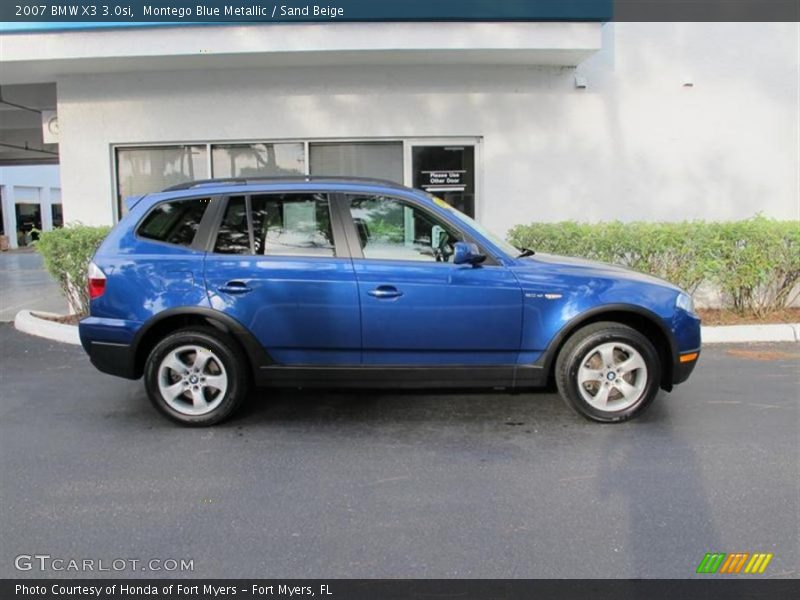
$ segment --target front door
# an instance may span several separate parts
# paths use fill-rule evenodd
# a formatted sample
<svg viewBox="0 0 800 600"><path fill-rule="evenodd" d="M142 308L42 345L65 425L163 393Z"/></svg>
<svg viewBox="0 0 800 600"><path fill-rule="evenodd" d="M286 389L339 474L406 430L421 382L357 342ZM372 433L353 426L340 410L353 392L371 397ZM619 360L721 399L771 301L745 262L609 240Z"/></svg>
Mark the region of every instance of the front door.
<svg viewBox="0 0 800 600"><path fill-rule="evenodd" d="M360 361L360 319L358 303L358 289L351 260L348 256L340 225L332 213L328 195L309 193L263 194L228 197L213 252L206 255L205 278L212 307L225 312L239 321L253 333L277 363L285 365L358 365Z"/></svg>
<svg viewBox="0 0 800 600"><path fill-rule="evenodd" d="M408 200L383 197L350 195L346 199L358 237L361 257L354 250L354 263L361 307L363 362L367 365L419 366L514 365L519 351L522 320L522 291L514 275L502 265L491 264L477 267L452 264L453 244L462 238L457 229L434 214Z"/></svg>

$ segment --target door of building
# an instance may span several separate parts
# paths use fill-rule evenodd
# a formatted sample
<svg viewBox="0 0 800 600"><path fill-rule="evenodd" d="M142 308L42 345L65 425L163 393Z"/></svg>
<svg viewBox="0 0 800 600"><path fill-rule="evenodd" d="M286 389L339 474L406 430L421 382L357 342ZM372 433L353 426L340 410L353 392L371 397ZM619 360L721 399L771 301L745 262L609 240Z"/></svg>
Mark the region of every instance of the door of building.
<svg viewBox="0 0 800 600"><path fill-rule="evenodd" d="M462 212L474 218L477 214L476 207L477 174L476 169L476 145L474 141L469 143L454 143L443 141L413 142L410 147L411 177L411 186L422 189L441 198Z"/></svg>

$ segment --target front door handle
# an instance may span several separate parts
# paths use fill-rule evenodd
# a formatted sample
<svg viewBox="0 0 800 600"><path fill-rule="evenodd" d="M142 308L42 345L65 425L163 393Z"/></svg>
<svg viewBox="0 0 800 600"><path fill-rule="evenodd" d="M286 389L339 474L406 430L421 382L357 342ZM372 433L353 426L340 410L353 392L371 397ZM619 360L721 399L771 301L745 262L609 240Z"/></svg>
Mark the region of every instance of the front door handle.
<svg viewBox="0 0 800 600"><path fill-rule="evenodd" d="M366 293L370 294L369 295L379 299L388 299L400 297L404 294L393 286L386 285L382 285Z"/></svg>
<svg viewBox="0 0 800 600"><path fill-rule="evenodd" d="M232 294L243 294L251 292L252 290L244 281L233 280L228 282L222 286L217 289L223 293Z"/></svg>

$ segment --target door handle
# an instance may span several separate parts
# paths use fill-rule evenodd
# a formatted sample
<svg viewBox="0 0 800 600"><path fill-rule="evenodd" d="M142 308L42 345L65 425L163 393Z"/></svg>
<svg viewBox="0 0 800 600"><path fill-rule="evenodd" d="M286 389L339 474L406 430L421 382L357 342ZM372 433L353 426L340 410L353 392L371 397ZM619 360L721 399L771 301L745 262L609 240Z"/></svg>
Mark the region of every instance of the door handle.
<svg viewBox="0 0 800 600"><path fill-rule="evenodd" d="M393 286L383 285L366 293L369 295L379 299L388 299L400 297L404 294Z"/></svg>
<svg viewBox="0 0 800 600"><path fill-rule="evenodd" d="M253 290L245 282L236 280L228 282L222 286L217 289L223 293L232 294L243 294L251 292Z"/></svg>

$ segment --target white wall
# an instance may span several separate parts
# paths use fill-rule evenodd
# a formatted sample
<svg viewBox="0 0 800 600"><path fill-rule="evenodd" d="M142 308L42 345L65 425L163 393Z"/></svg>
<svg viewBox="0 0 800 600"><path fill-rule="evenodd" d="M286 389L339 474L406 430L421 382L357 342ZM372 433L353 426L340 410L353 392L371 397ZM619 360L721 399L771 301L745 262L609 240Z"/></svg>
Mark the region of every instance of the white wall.
<svg viewBox="0 0 800 600"><path fill-rule="evenodd" d="M781 219L800 218L800 140L798 24L679 23L604 25L603 49L576 69L589 83L584 90L574 88L575 69L552 67L440 65L436 66L361 66L159 72L72 76L57 81L65 219L108 224L113 216L112 145L134 143L321 138L440 136L482 136L482 194L477 208L478 218L501 234L518 222L562 220L628 220L739 219L759 212Z"/></svg>
<svg viewBox="0 0 800 600"><path fill-rule="evenodd" d="M61 196L59 166L51 165L23 166L0 167L0 185L2 198L3 228L8 237L11 249L17 247L15 203L40 203L42 230L46 231L52 229L52 217L51 208L52 204L61 202Z"/></svg>

